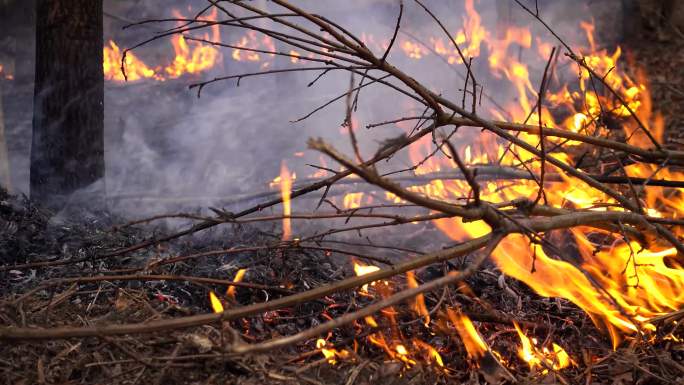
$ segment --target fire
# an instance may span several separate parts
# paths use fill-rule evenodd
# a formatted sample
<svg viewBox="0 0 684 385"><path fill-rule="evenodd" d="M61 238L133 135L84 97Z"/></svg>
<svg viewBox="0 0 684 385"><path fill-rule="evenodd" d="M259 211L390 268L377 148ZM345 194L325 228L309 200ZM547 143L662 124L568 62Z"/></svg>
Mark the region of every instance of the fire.
<svg viewBox="0 0 684 385"><path fill-rule="evenodd" d="M376 266L370 265L364 265L358 262L354 262L353 266L356 275L359 276L365 275L376 271L380 270L380 268ZM369 292L368 291L368 284L364 284L360 290L360 292L365 293ZM373 285L376 283L374 282L373 282L369 285Z"/></svg>
<svg viewBox="0 0 684 385"><path fill-rule="evenodd" d="M233 282L240 282L242 281L247 270L248 269L239 269L235 275ZM229 286L227 290L226 295L234 300L235 298L236 286Z"/></svg>
<svg viewBox="0 0 684 385"><path fill-rule="evenodd" d="M612 128L623 129L627 143L645 148L653 146L630 116L633 110L657 138L662 138L663 120L652 108L648 84L642 73L629 74L622 68L623 52L620 47L610 50L597 48L593 23L582 22L577 29L585 34L586 45L576 49L586 64L627 103L627 109L609 92L586 69L573 65L557 65L565 57L550 58L555 42L533 37L529 26L508 26L499 34L491 34L484 25L473 0L466 0L462 29L453 36L467 59L488 55L480 60L494 78L510 86L503 98L509 102L500 108L488 111L496 119L560 129L600 137ZM658 245L644 245L615 236L611 244L597 245L590 235L602 232L593 228L575 228L566 234L577 247L574 255L561 255L520 235L508 235L492 253L492 259L503 273L523 282L541 296L565 298L584 310L597 326L607 331L616 347L624 335L655 330L649 319L681 308L684 302L684 270L672 263L677 251ZM222 60L221 54L212 47L189 41L179 35L172 41L175 57L172 65L151 67L130 52L127 56L126 65L130 80L149 79L161 80L206 71ZM544 187L548 206L603 211L617 210L615 200L568 175L547 163L544 170L562 179ZM491 133L480 131L473 141L456 148L466 164L516 166L522 163L537 176L542 169L541 161L516 146L506 147ZM274 41L269 37L249 31L232 43L231 60L267 67L276 59ZM417 359L416 351L423 351L439 366L443 365L439 352L418 340L407 341L395 329L391 337L375 332L368 339L393 358L409 364ZM447 39L428 36L429 48L399 34L396 53L412 60L429 60L437 54L455 66L463 61ZM644 187L641 198L647 214L662 218L681 218L684 213L684 197L681 192L659 187ZM531 367L548 367L558 370L573 364L570 356L557 344L540 348L516 326L522 343L520 355ZM537 182L530 180L480 182L481 199L496 204L520 198L534 199L538 190ZM423 161L434 149L432 138L426 137L409 146L411 162L418 165L415 175L457 170L451 160L438 154ZM448 202L462 202L472 189L463 180L434 180L421 185L410 186L408 190ZM448 318L459 334L471 358L483 357L489 348L467 316L448 309ZM489 234L492 230L484 221L464 222L459 219L444 218L434 221L434 225L456 242ZM292 237L290 218L292 182L295 178L283 163L278 177L270 184L279 186L283 200L283 241ZM674 180L684 180L684 175L659 166L625 165L625 173L631 177L650 178L655 174ZM119 72L121 52L113 41L105 49L105 74L113 81L124 80ZM551 65L553 83L544 95L539 115L536 104L539 97L540 70L548 60ZM431 322L422 294L410 304L412 312L422 318L426 327ZM360 208L368 194L356 192L343 196L344 209ZM386 320L392 325L394 309L383 311L384 318L365 317L366 326L376 328ZM574 166L580 158L575 153L553 152L547 156ZM306 65L305 54L291 49L285 60L297 65ZM378 267L354 262L354 273L362 275L378 271ZM364 33L361 40L380 51L388 44ZM534 147L539 145L539 135L520 133L518 137ZM546 138L550 142L573 148L583 146L580 142ZM379 294L382 281L364 285L359 292L370 297L369 284ZM325 348L325 340L317 340L327 360L337 357L332 349ZM406 277L409 288L418 286L412 272ZM386 201L400 203L400 198L386 192ZM205 36L206 40L221 41L212 25L212 36ZM397 123L398 128L411 132L413 124ZM561 79L576 79L574 83L561 84ZM314 176L323 177L327 173L319 169Z"/></svg>
<svg viewBox="0 0 684 385"><path fill-rule="evenodd" d="M293 179L284 161L281 165L280 181L281 195L283 202L283 214L284 218L282 223L283 229L282 240L290 240L292 232L291 229L291 220L289 217L291 214L291 203L290 199Z"/></svg>
<svg viewBox="0 0 684 385"><path fill-rule="evenodd" d="M298 58L301 56L298 52L294 50L290 50L289 54L291 55L291 62L294 64L298 63L300 59Z"/></svg>
<svg viewBox="0 0 684 385"><path fill-rule="evenodd" d="M551 368L554 370L560 370L575 364L565 350L560 346L555 343L552 343L553 352L545 347L540 350L536 347L537 342L535 338L530 338L525 335L517 323L513 323L521 341L521 346L518 352L519 357L529 365L531 370L542 369L544 373L549 370L545 368Z"/></svg>
<svg viewBox="0 0 684 385"><path fill-rule="evenodd" d="M437 365L438 367L443 368L444 366L444 362L440 354L435 348L428 344L420 340L414 338L413 343L416 349L425 351L426 353L427 360Z"/></svg>
<svg viewBox="0 0 684 385"><path fill-rule="evenodd" d="M471 320L466 315L448 308L447 313L449 319L454 326L465 346L469 357L476 361L484 357L489 348L477 331Z"/></svg>
<svg viewBox="0 0 684 385"><path fill-rule="evenodd" d="M217 62L221 60L221 55L217 48L214 47L197 44L194 49L190 47L182 35L174 35L171 42L173 46L175 54L174 61L163 70L169 78L177 78L187 73L192 74L202 72L215 66ZM212 35L204 34L204 40L220 43L220 35L218 25L214 25L210 27ZM199 20L216 21L217 13L217 9L212 7L212 14L205 18L201 17ZM183 17L177 10L173 11L174 17L181 19Z"/></svg>
<svg viewBox="0 0 684 385"><path fill-rule="evenodd" d="M177 78L187 74L197 74L208 70L216 66L222 59L222 55L216 47L197 42L188 43L187 39L181 34L174 34L171 41L175 56L169 65L150 67L132 52L127 52L124 67L128 81L136 81L144 79L152 79L160 81ZM103 49L103 67L105 79L117 82L121 82L126 80L120 69L123 54L118 45L110 39ZM218 23L209 27L211 34L205 33L202 38L207 42L221 43L220 34ZM197 20L204 21L217 21L217 9L212 7L212 12L207 16L202 16ZM182 19L186 18L177 10L172 10L173 18Z"/></svg>
<svg viewBox="0 0 684 385"><path fill-rule="evenodd" d="M382 349L390 359L402 362L406 368L413 367L419 360L433 364L440 369L444 367L443 359L437 350L429 344L417 338L405 339L400 330L397 321L400 312L392 306L381 311L385 323L389 325L389 333L381 329L368 335L367 340L372 344ZM370 283L374 288L373 294L368 292L368 285L364 285L358 292L367 297L373 297L377 294L383 297L391 296L393 289L392 281L379 281ZM414 312L424 317L426 327L429 327L429 314L425 306L422 294L419 299L414 300L411 306ZM379 270L376 266L362 264L358 262L354 262L355 273L360 276ZM374 329L381 328L377 319L372 316L365 316L364 320L366 325ZM417 282L410 272L407 276L408 287L417 287ZM415 305L419 302L423 305Z"/></svg>
<svg viewBox="0 0 684 385"><path fill-rule="evenodd" d="M321 350L321 352L327 360L329 364L334 365L337 363L337 359L346 359L350 357L350 353L344 349L339 351L333 348L327 348L328 343L323 339L319 338L316 342L316 348Z"/></svg>
<svg viewBox="0 0 684 385"><path fill-rule="evenodd" d="M418 315L423 317L425 326L429 328L430 320L430 315L425 304L425 300L423 294L418 294L420 295L416 296L411 305L413 311ZM406 273L407 283L409 288L413 288L418 287L418 283L413 272L410 271Z"/></svg>
<svg viewBox="0 0 684 385"><path fill-rule="evenodd" d="M121 81L125 81L124 76L120 69L122 58L122 52L116 43L110 40L103 50L104 59L103 64L104 75L106 80ZM128 52L124 63L127 77L129 81L136 81L146 78L150 78L160 80L164 78L156 74L155 70L151 69L132 52Z"/></svg>
<svg viewBox="0 0 684 385"><path fill-rule="evenodd" d="M480 23L473 2L467 2L463 31L468 38L462 45L472 58L485 52L491 74L510 84L509 104L504 105L505 112L492 109L491 113L496 119L551 127L594 136L605 136L609 128L622 128L629 144L652 149L652 143L631 117L631 109L658 139L662 139L663 118L653 111L648 84L642 72L638 71L631 75L622 68L623 52L619 46L613 50L596 49L593 23L582 23L579 30L585 33L586 46L577 48L586 64L627 103L628 109L594 77L585 69L578 66L555 66L553 57L550 62L556 78L577 79L576 83L552 84L545 94L540 117L536 108L539 79L531 79L549 59L553 45L540 38L533 39L529 27L509 26L500 34L491 34ZM570 240L577 245L577 256L549 255L549 250L519 235L509 235L493 253L492 258L502 272L527 284L541 296L566 298L588 313L597 326L607 331L616 347L623 335L654 330L648 319L680 308L684 303L684 272L671 262L677 256L675 250L655 244L644 246L616 235L612 244L596 245L589 236L600 231L593 228L573 228ZM549 206L560 208L570 207L598 211L620 210L615 200L546 163L546 172L558 175L563 180L544 186ZM539 175L542 164L534 156L514 146L504 148L493 134L482 132L470 143L463 143L461 157L470 165L500 163L505 166L518 166L524 161L528 169ZM646 187L641 194L645 212L652 216L663 218L680 218L684 213L684 199L681 192L659 187ZM536 182L528 180L480 182L481 198L494 204L536 196L538 189ZM424 160L435 149L431 138L424 138L409 146L411 162L420 166L414 172L419 175L456 169L451 160L439 154ZM464 180L434 180L429 183L411 186L406 189L440 200L457 203L469 194L470 188ZM468 222L447 218L434 221L439 229L454 240L462 241L488 234L492 229L482 221ZM654 165L625 165L627 175L647 179L656 176L681 181L684 174ZM431 37L435 53L447 58L453 54L444 41ZM555 152L548 155L571 166L576 164L575 152ZM539 145L539 136L520 132L518 137L534 147ZM548 138L550 142L561 144L565 149L583 145L579 142ZM384 196L388 202L401 203L400 199L389 193ZM399 127L410 133L413 125L400 123ZM525 63L517 53L527 49ZM475 41L487 49L475 50ZM478 345L473 338L469 344L474 350ZM674 228L678 236L684 235L679 228ZM527 51L537 58L530 61ZM575 264L568 262L576 258L579 262ZM536 67L526 63L536 61ZM456 64L456 58L447 61Z"/></svg>
<svg viewBox="0 0 684 385"><path fill-rule="evenodd" d="M466 59L479 56L481 43L486 39L488 34L484 27L481 24L481 17L475 9L473 0L466 0L465 5L465 14L463 17L463 27L457 34L454 40L462 48L462 52ZM455 62L462 62L459 56Z"/></svg>
<svg viewBox="0 0 684 385"><path fill-rule="evenodd" d="M214 313L221 313L224 311L224 307L219 299L213 291L209 291L209 297L211 306Z"/></svg>
<svg viewBox="0 0 684 385"><path fill-rule="evenodd" d="M358 192L356 193L349 193L344 196L343 201L343 205L345 209L353 209L361 207L362 200L364 196L364 192Z"/></svg>
<svg viewBox="0 0 684 385"><path fill-rule="evenodd" d="M406 39L401 45L402 50L404 51L405 55L412 59L420 59L429 54L429 53L425 48L418 44L410 41Z"/></svg>

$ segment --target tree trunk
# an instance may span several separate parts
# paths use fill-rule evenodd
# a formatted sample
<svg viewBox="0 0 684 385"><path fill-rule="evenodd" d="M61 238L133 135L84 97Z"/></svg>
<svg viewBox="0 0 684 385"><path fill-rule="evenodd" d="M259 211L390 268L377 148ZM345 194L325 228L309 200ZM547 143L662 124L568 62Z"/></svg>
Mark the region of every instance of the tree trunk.
<svg viewBox="0 0 684 385"><path fill-rule="evenodd" d="M102 0L37 0L36 59L33 130L31 154L30 181L31 198L54 210L62 209L71 193L101 181L98 185L104 186L103 95L104 86L102 62L103 16ZM97 200L103 198L104 191L101 187L98 192Z"/></svg>
<svg viewBox="0 0 684 385"><path fill-rule="evenodd" d="M10 166L9 162L8 149L5 132L5 128L4 109L2 101L3 97L3 82L2 75L0 72L0 187L5 189L11 193L12 189L10 173Z"/></svg>

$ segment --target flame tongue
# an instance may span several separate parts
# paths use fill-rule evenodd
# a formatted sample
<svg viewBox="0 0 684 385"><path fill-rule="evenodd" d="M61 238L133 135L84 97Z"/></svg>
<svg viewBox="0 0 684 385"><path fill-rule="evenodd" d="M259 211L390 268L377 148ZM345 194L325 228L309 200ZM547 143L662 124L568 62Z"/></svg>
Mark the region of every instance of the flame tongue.
<svg viewBox="0 0 684 385"><path fill-rule="evenodd" d="M283 229L282 240L286 241L290 240L292 232L291 227L291 220L289 217L291 214L291 202L290 198L291 196L292 180L293 178L284 162L283 162L281 166L280 181L282 202L283 204Z"/></svg>
<svg viewBox="0 0 684 385"><path fill-rule="evenodd" d="M376 266L370 265L364 265L358 262L354 262L354 270L356 275L359 276L364 275L380 270L380 268ZM363 293L368 293L368 285L370 284L366 284L361 287L360 292ZM374 282L373 282L369 285L373 285L376 283Z"/></svg>
<svg viewBox="0 0 684 385"><path fill-rule="evenodd" d="M499 359L499 354L489 348L476 329L469 317L459 311L451 309L447 309L447 316L456 329L466 349L468 355L477 365L480 371L488 383L495 384L499 383L503 380L511 381L515 381L515 377L502 365Z"/></svg>
<svg viewBox="0 0 684 385"><path fill-rule="evenodd" d="M174 57L170 64L153 68L149 66L132 52L127 52L124 64L126 75L128 81L135 81L145 79L152 79L160 81L177 78L187 74L195 74L206 71L216 66L222 59L222 55L216 47L197 42L188 43L187 39L181 34L174 34L171 41L174 51ZM123 55L118 45L111 39L103 49L103 67L105 79L120 82L127 80L121 71L121 63ZM202 36L203 40L217 43L221 43L219 25L215 24L210 27L211 35L207 33ZM217 21L217 8L212 8L212 12L207 16L200 16L198 20L209 21ZM177 10L172 10L173 17L177 19L187 19Z"/></svg>
<svg viewBox="0 0 684 385"><path fill-rule="evenodd" d="M554 370L559 370L575 364L566 351L560 346L555 343L552 343L553 352L545 347L541 350L536 347L536 339L527 337L523 332L517 323L513 323L521 341L521 346L518 352L519 357L529 365L530 369L534 370L541 369L545 373L550 367Z"/></svg>
<svg viewBox="0 0 684 385"><path fill-rule="evenodd" d="M241 282L243 279L247 269L239 269L235 275L233 282ZM234 300L235 300L235 298L236 286L229 286L227 290L226 295Z"/></svg>
<svg viewBox="0 0 684 385"><path fill-rule="evenodd" d="M411 306L413 311L418 315L423 317L425 326L429 328L430 320L430 315L425 304L425 300L423 294L418 294L412 302ZM407 284L409 288L413 288L418 287L418 283L416 280L415 275L412 270L406 273Z"/></svg>
<svg viewBox="0 0 684 385"><path fill-rule="evenodd" d="M338 351L337 349L331 347L327 347L328 343L323 339L319 338L316 342L316 348L321 350L321 352L327 360L329 364L334 365L337 363L337 359L346 359L350 357L349 351L343 349Z"/></svg>
<svg viewBox="0 0 684 385"><path fill-rule="evenodd" d="M221 302L213 291L209 291L209 296L210 302L212 309L215 313L221 313L225 310Z"/></svg>
<svg viewBox="0 0 684 385"><path fill-rule="evenodd" d="M461 313L447 308L447 314L449 319L455 327L463 342L469 357L477 361L482 358L489 349L484 341L475 328L475 327L469 317Z"/></svg>

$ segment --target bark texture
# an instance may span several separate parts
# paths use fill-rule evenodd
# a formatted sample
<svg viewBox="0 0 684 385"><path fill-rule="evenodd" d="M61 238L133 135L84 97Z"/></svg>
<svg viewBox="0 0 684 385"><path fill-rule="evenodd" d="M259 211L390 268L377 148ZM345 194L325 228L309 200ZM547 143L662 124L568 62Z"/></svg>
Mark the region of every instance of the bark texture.
<svg viewBox="0 0 684 385"><path fill-rule="evenodd" d="M73 192L91 185L104 178L103 106L103 92L102 41L103 35L102 0L37 0L36 59L33 130L31 154L30 189L32 198L46 206L56 210L61 209Z"/></svg>

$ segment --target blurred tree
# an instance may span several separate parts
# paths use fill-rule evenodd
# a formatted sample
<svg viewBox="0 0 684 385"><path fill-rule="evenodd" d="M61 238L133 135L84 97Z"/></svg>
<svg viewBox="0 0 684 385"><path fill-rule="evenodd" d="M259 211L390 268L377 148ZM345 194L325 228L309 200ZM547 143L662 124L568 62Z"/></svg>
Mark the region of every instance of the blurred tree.
<svg viewBox="0 0 684 385"><path fill-rule="evenodd" d="M103 16L103 0L36 0L36 53L33 131L30 172L30 190L31 198L54 210L62 209L72 193L100 182L91 197L96 200L102 199L104 195L103 90L104 86L102 62Z"/></svg>

